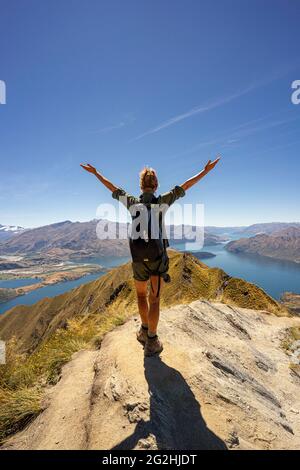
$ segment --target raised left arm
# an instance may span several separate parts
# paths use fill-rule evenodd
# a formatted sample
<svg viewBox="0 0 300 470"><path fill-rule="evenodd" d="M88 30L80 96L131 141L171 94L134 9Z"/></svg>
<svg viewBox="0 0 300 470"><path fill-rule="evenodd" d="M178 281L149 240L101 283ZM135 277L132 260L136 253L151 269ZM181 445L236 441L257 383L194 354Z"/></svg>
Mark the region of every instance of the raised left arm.
<svg viewBox="0 0 300 470"><path fill-rule="evenodd" d="M100 182L108 189L112 192L113 192L118 188L112 182L105 177L99 172L98 172L96 168L89 164L80 164L81 167L88 172L95 175Z"/></svg>
<svg viewBox="0 0 300 470"><path fill-rule="evenodd" d="M212 163L210 159L206 165L205 165L204 169L180 185L185 191L191 187L195 184L207 174L216 166L220 159L220 157L216 159Z"/></svg>

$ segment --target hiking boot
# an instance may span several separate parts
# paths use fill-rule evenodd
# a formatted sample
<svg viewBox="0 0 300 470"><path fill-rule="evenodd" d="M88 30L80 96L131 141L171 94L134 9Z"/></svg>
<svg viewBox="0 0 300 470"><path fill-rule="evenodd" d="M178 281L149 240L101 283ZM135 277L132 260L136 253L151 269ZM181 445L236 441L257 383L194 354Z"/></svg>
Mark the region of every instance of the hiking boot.
<svg viewBox="0 0 300 470"><path fill-rule="evenodd" d="M147 338L148 334L147 336L148 329L145 329L141 326L139 330L137 331L136 335L137 339L141 344L145 345Z"/></svg>
<svg viewBox="0 0 300 470"><path fill-rule="evenodd" d="M152 338L151 337L147 337L147 340L145 345L144 354L146 356L153 356L153 355L161 353L163 350L163 345L161 341L159 340L158 336L156 336Z"/></svg>

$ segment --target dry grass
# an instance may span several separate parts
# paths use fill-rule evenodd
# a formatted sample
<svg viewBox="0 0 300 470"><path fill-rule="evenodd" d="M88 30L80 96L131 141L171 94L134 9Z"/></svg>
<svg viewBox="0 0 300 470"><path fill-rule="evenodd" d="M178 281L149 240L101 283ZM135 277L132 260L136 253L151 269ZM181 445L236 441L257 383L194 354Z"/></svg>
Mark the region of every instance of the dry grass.
<svg viewBox="0 0 300 470"><path fill-rule="evenodd" d="M300 340L300 327L292 327L291 330L291 335L293 339L293 340L297 341L295 340Z"/></svg>
<svg viewBox="0 0 300 470"><path fill-rule="evenodd" d="M291 327L286 330L286 335L284 339L281 344L281 346L289 356L292 354L292 346L294 342L300 340L300 327ZM293 362L290 362L289 367L293 373L295 373L299 378L300 376L300 364L297 364Z"/></svg>
<svg viewBox="0 0 300 470"><path fill-rule="evenodd" d="M250 309L259 310L263 310L274 314L278 316L288 316L289 314L286 308L277 302L260 288L241 279L237 278L229 278L223 292L222 301L227 304Z"/></svg>
<svg viewBox="0 0 300 470"><path fill-rule="evenodd" d="M294 341L300 340L300 327L291 327L286 330L286 335L284 339L281 344L281 347L288 352L290 349L290 348Z"/></svg>
<svg viewBox="0 0 300 470"><path fill-rule="evenodd" d="M43 409L42 400L44 387L49 384L55 384L59 378L62 366L69 361L74 353L79 350L99 346L105 333L124 322L128 316L125 315L107 313L101 316L94 315L69 320L66 328L57 330L47 341L41 343L40 347L30 355L18 354L16 342L13 338L7 344L7 350L6 365L0 366L0 441L4 440L7 436L21 429Z"/></svg>
<svg viewBox="0 0 300 470"><path fill-rule="evenodd" d="M39 413L42 407L42 390L36 387L32 388L25 388L27 387L13 390L4 389L0 388L0 441L2 441L6 436L15 432L22 428Z"/></svg>

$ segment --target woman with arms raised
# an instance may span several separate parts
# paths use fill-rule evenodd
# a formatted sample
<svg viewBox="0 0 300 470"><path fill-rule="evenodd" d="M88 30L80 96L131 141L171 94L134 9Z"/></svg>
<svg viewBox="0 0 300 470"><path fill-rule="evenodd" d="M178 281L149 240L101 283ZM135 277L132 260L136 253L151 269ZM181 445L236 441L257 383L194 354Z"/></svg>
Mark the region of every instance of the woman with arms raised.
<svg viewBox="0 0 300 470"><path fill-rule="evenodd" d="M159 318L159 307L161 287L161 278L168 283L169 277L167 273L169 265L167 253L166 249L168 245L167 239L162 239L162 233L160 229L160 236L155 239L146 240L138 239L130 239L130 246L132 258L132 266L137 296L139 313L141 318L141 326L137 334L137 339L145 346L144 351L145 356L150 356L159 353L163 350L163 346L157 335L157 329ZM220 157L213 161L209 160L204 169L180 185L175 187L170 191L158 196L154 196L158 187L158 179L155 169L145 167L140 174L140 184L141 194L138 199L127 193L122 189L116 186L106 178L90 164L81 164L81 167L90 173L94 174L103 185L112 192L112 197L123 203L129 210L134 206L138 204L143 205L148 209L154 204L170 206L179 198L185 195L186 190L190 188L211 171L216 165L220 159ZM148 282L150 280L150 291L148 296L147 290Z"/></svg>

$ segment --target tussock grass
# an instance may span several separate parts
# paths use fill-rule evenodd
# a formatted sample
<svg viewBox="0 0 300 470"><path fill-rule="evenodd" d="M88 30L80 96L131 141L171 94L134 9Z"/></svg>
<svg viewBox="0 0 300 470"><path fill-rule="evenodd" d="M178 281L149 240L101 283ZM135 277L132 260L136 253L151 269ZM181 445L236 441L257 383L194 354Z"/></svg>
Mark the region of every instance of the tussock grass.
<svg viewBox="0 0 300 470"><path fill-rule="evenodd" d="M21 388L14 391L0 388L0 443L8 435L17 431L23 427L35 417L42 409L42 390L36 387L34 388Z"/></svg>
<svg viewBox="0 0 300 470"><path fill-rule="evenodd" d="M287 309L276 301L260 288L253 284L248 283L248 282L238 278L230 278L227 282L223 292L222 301L224 303L250 309L263 310L278 316L289 316Z"/></svg>
<svg viewBox="0 0 300 470"><path fill-rule="evenodd" d="M110 311L99 315L90 315L86 317L79 317L69 320L66 327L58 329L49 339L41 343L39 348L30 355L18 353L16 339L11 339L7 344L6 364L0 367L0 442L10 435L21 429L33 419L43 408L43 398L45 386L55 384L59 378L62 366L69 361L75 352L84 349L99 347L105 333L124 322L127 317L126 313L122 314L114 314Z"/></svg>
<svg viewBox="0 0 300 470"><path fill-rule="evenodd" d="M284 339L281 343L281 347L286 351L288 352L290 349L290 348L294 341L300 340L300 327L291 327L286 330L286 335Z"/></svg>
<svg viewBox="0 0 300 470"><path fill-rule="evenodd" d="M300 340L300 327L296 326L297 327L292 327L287 329L286 331L286 335L284 339L281 343L281 347L285 350L286 354L290 355L292 352L292 346L295 341ZM300 377L300 364L297 364L293 362L289 362L289 367L296 375Z"/></svg>
<svg viewBox="0 0 300 470"><path fill-rule="evenodd" d="M291 331L291 335L294 341L299 340L300 340L300 327L292 327L290 333Z"/></svg>

